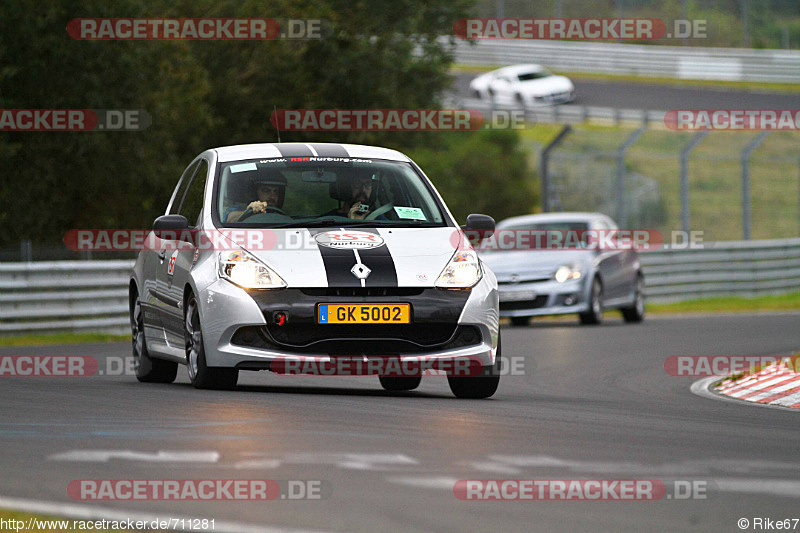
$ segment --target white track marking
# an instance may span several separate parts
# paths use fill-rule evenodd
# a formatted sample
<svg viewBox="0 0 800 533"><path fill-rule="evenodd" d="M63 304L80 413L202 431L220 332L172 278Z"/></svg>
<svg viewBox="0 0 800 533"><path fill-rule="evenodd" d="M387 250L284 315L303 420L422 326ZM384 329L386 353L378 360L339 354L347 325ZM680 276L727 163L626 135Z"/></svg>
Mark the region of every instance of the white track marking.
<svg viewBox="0 0 800 533"><path fill-rule="evenodd" d="M72 450L49 456L47 460L81 462L108 462L112 459L158 463L217 463L221 455L215 451L159 451L155 453L137 452L129 450Z"/></svg>
<svg viewBox="0 0 800 533"><path fill-rule="evenodd" d="M456 482L459 481L459 478L443 477L426 477L422 476L418 477L408 476L391 476L386 478L387 482L418 488L435 489L447 489L452 490Z"/></svg>

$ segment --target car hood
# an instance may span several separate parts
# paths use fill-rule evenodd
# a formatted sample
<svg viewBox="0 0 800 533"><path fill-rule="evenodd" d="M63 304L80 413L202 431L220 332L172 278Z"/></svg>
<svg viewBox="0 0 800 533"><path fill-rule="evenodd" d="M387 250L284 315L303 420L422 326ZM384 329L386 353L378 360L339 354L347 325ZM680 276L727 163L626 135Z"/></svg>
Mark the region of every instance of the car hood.
<svg viewBox="0 0 800 533"><path fill-rule="evenodd" d="M478 253L481 259L495 274L499 282L514 281L537 280L550 279L560 266L579 264L585 265L591 263L594 252L583 250L566 250L560 251L544 250L536 251L507 251Z"/></svg>
<svg viewBox="0 0 800 533"><path fill-rule="evenodd" d="M272 236L265 239L266 245L258 247L243 247L278 273L290 287L390 287L394 286L413 287L432 287L454 253L461 235L458 229L451 227L437 228L355 228L347 230L291 228L266 231L269 235L274 234L275 244L271 244ZM351 271L360 263L369 270L363 286L360 278ZM358 242L354 245L345 241L354 237ZM363 276L367 270L360 268L360 272Z"/></svg>
<svg viewBox="0 0 800 533"><path fill-rule="evenodd" d="M539 95L540 94L548 94L558 92L570 91L574 89L572 82L567 78L563 76L547 76L549 77L520 82L518 84L519 89L529 94Z"/></svg>

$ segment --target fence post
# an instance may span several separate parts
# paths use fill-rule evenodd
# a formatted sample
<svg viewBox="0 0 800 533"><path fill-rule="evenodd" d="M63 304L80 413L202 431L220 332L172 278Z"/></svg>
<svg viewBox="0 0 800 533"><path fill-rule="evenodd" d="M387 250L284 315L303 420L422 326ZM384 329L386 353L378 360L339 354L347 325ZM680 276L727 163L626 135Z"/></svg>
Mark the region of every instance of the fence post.
<svg viewBox="0 0 800 533"><path fill-rule="evenodd" d="M710 132L709 130L703 130L694 135L681 149L680 158L680 192L681 214L681 228L685 235L690 231L689 187L688 178L688 161L690 153Z"/></svg>
<svg viewBox="0 0 800 533"><path fill-rule="evenodd" d="M21 241L20 242L20 261L25 262L33 262L32 243L30 239L26 239Z"/></svg>
<svg viewBox="0 0 800 533"><path fill-rule="evenodd" d="M628 150L648 129L645 124L632 133L617 150L617 175L616 179L617 205L617 222L621 228L627 227L627 215L625 207L625 156Z"/></svg>
<svg viewBox="0 0 800 533"><path fill-rule="evenodd" d="M550 152L561 143L566 136L572 131L571 125L565 125L562 129L550 143L543 148L540 156L539 169L541 184L542 208L544 212L550 212L550 184L549 167L548 165Z"/></svg>
<svg viewBox="0 0 800 533"><path fill-rule="evenodd" d="M742 182L742 213L743 235L743 240L750 240L752 231L751 224L751 203L750 184L749 161L752 154L765 139L769 135L770 131L763 131L758 136L745 146L741 153L741 158L742 172L741 176Z"/></svg>

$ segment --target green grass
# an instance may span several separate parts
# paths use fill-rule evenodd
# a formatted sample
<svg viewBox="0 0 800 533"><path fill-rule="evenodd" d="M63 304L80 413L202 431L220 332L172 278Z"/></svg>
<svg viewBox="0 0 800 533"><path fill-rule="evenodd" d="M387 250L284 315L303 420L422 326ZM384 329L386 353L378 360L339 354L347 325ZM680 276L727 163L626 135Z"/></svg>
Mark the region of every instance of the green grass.
<svg viewBox="0 0 800 533"><path fill-rule="evenodd" d="M55 333L53 334L31 335L0 336L0 347L32 346L39 345L70 344L93 343L104 343L130 341L130 335L121 335L98 333Z"/></svg>
<svg viewBox="0 0 800 533"><path fill-rule="evenodd" d="M761 82L747 81L697 80L690 80L660 77L654 77L630 75L601 74L556 70L550 69L556 74L567 76L574 80L584 80L618 82L654 85L652 84L682 87L707 87L715 89L797 94L800 90L800 84L794 83ZM451 67L451 71L483 73L500 68L503 65L478 65L456 64Z"/></svg>
<svg viewBox="0 0 800 533"><path fill-rule="evenodd" d="M757 136L758 132L720 132L710 133L692 152L689 161L689 178L691 229L705 231L705 241L742 240L741 203L741 172L740 153L743 147ZM800 234L799 194L800 132L780 131L771 133L753 154L750 160L752 239L793 238ZM693 132L679 132L662 129L651 129L644 134L628 152L625 162L629 171L638 173L657 181L663 215L659 221L647 228L668 231L681 228L680 183L680 149L693 136ZM550 167L557 181L560 177L586 184L597 183L597 172L615 172L614 150L634 131L635 127L591 124L573 125L573 131L554 153L560 161ZM537 151L556 135L562 126L550 124L538 124L533 128L521 131L523 146L528 151L530 168L538 168ZM592 210L598 208L583 198L577 198L586 205L565 205L566 210ZM595 188L599 194L614 194L598 184ZM599 152L605 154L593 161L585 158L590 154Z"/></svg>
<svg viewBox="0 0 800 533"><path fill-rule="evenodd" d="M800 310L800 291L781 295L771 295L752 297L718 297L683 301L674 303L654 304L648 303L646 311L650 314L712 313L737 313L761 311L792 310Z"/></svg>

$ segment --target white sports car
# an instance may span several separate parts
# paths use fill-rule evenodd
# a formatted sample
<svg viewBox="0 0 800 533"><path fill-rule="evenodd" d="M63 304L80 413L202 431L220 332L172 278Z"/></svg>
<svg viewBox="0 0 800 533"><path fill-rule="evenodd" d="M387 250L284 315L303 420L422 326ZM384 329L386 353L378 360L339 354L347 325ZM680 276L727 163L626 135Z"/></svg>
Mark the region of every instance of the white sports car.
<svg viewBox="0 0 800 533"><path fill-rule="evenodd" d="M472 97L489 100L497 104L521 106L523 107L548 105L564 103L574 100L575 96L575 89L573 83L566 77L553 74L543 67L535 64L524 64L510 66L489 72L474 78L470 83L470 93Z"/></svg>

